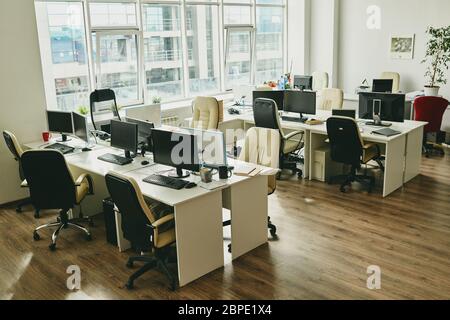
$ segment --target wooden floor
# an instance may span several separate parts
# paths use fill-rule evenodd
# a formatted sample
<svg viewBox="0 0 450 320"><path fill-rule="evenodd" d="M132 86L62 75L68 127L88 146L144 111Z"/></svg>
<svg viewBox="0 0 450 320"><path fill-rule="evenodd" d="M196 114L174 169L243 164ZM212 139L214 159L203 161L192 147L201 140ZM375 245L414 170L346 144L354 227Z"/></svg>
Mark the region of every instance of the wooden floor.
<svg viewBox="0 0 450 320"><path fill-rule="evenodd" d="M136 289L132 291L124 290L124 284L131 271L124 266L129 253L122 254L105 242L104 231L101 218L92 230L94 240L87 243L79 233L64 230L58 243L58 250L53 253L48 250L49 232L42 232L43 240L39 242L32 241L32 231L35 226L55 218L49 213L36 222L30 210L19 215L12 209L0 209L0 299L450 299L450 155L443 158L438 156L423 161L421 175L386 199L377 194L354 191L342 195L336 186L315 182L293 180L280 182L277 192L270 197L269 207L273 222L278 226L279 239L270 243L181 289L175 292L169 291L165 277L157 271L150 272L136 282ZM71 293L66 287L66 267L77 264L81 269L82 289ZM378 265L382 271L381 290L372 291L366 288L367 268L371 265Z"/></svg>

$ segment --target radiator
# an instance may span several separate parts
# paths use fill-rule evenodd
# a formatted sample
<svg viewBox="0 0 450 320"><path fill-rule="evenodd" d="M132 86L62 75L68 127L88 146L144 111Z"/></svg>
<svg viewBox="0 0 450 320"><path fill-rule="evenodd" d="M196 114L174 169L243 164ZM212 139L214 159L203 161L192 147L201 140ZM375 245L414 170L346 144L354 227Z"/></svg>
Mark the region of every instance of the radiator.
<svg viewBox="0 0 450 320"><path fill-rule="evenodd" d="M161 119L161 124L164 125L177 127L180 126L179 117L177 116L171 116L169 117L165 117Z"/></svg>

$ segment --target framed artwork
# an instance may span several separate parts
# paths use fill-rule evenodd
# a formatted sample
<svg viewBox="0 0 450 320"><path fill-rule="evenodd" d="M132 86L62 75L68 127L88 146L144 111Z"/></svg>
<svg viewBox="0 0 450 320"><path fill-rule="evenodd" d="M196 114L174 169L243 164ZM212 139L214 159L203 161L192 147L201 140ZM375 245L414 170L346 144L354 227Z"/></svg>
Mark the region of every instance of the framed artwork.
<svg viewBox="0 0 450 320"><path fill-rule="evenodd" d="M415 35L408 36L391 36L390 50L390 54L392 59L404 59L408 60L413 59L414 55Z"/></svg>

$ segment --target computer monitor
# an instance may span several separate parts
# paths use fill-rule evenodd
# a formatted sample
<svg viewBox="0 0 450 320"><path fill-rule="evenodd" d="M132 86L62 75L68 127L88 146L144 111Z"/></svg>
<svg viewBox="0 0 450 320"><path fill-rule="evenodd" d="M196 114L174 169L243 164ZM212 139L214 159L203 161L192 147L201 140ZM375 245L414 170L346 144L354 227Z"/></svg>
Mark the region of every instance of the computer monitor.
<svg viewBox="0 0 450 320"><path fill-rule="evenodd" d="M144 147L146 151L152 152L153 147L152 146L151 138L152 130L156 127L153 123L136 119L128 117L125 120L126 122L136 124L138 127L138 144L142 147L140 148Z"/></svg>
<svg viewBox="0 0 450 320"><path fill-rule="evenodd" d="M294 76L294 88L302 90L312 90L313 81L313 77L311 76Z"/></svg>
<svg viewBox="0 0 450 320"><path fill-rule="evenodd" d="M403 94L377 93L363 92L359 94L359 119L373 119L373 121L367 124L381 126L383 125L382 121L399 122L404 122L405 104L405 95Z"/></svg>
<svg viewBox="0 0 450 320"><path fill-rule="evenodd" d="M58 142L65 142L70 140L66 136L72 134L74 130L73 125L73 120L71 112L56 111L47 111L47 115L48 129L50 132L61 133L61 140Z"/></svg>
<svg viewBox="0 0 450 320"><path fill-rule="evenodd" d="M220 167L224 166L228 166L228 161L226 147L225 136L223 132L218 130L206 130L191 128L182 128L190 134L194 134L197 138L199 154L199 158L201 162L205 167L218 169Z"/></svg>
<svg viewBox="0 0 450 320"><path fill-rule="evenodd" d="M373 81L372 88L372 92L379 93L392 93L393 89L393 80L391 79L374 79Z"/></svg>
<svg viewBox="0 0 450 320"><path fill-rule="evenodd" d="M198 144L196 135L158 129L154 129L152 132L153 148L154 162L160 164L176 168L176 174L171 174L170 176L178 178L187 178L190 174L183 171L184 170L188 170L194 172L199 172L200 168L200 163L198 155Z"/></svg>
<svg viewBox="0 0 450 320"><path fill-rule="evenodd" d="M350 118L356 119L356 110L351 110L337 109L333 109L332 111L332 115L335 116L349 117Z"/></svg>
<svg viewBox="0 0 450 320"><path fill-rule="evenodd" d="M283 111L288 112L296 113L300 114L300 121L306 121L307 119L303 117L304 114L315 115L316 113L316 92L309 91L287 90L285 92L284 107Z"/></svg>
<svg viewBox="0 0 450 320"><path fill-rule="evenodd" d="M75 112L72 112L74 131L74 135L88 144L89 142L89 135L87 123L87 118L84 116Z"/></svg>
<svg viewBox="0 0 450 320"><path fill-rule="evenodd" d="M283 110L284 100L284 91L282 90L271 90L267 91L253 91L253 104L254 106L254 101L259 98L262 98L271 99L275 101L279 111Z"/></svg>
<svg viewBox="0 0 450 320"><path fill-rule="evenodd" d="M111 146L117 148L125 150L125 158L132 159L131 152L137 153L138 143L138 125L133 123L123 122L116 120L111 120Z"/></svg>

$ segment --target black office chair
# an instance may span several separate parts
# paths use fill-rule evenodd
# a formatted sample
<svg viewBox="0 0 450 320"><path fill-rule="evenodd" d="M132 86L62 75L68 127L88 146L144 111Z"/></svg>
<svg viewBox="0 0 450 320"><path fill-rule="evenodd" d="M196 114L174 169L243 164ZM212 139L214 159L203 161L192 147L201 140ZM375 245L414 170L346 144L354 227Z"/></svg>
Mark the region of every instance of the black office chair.
<svg viewBox="0 0 450 320"><path fill-rule="evenodd" d="M70 227L80 230L84 232L87 240L91 240L91 234L88 229L77 223L77 219L69 220L68 213L75 205L79 205L86 196L94 194L92 178L86 174L82 174L75 182L63 156L59 151L53 150L30 150L22 154L22 164L27 186L30 190L31 201L37 212L44 209L60 209L59 216L56 222L43 225L35 229L33 235L34 240L38 241L40 238L38 231L43 229L57 227L52 236L52 241L49 247L53 252L56 248L56 240L61 230Z"/></svg>
<svg viewBox="0 0 450 320"><path fill-rule="evenodd" d="M255 126L261 128L274 129L280 132L281 139L280 150L280 169L286 169L291 170L293 174L297 173L298 177L302 177L303 171L297 168L297 163L302 161L301 160L298 154L301 148L302 148L303 132L297 131L291 133L287 135L285 135L280 123L278 107L275 101L271 99L259 98L255 100L253 108Z"/></svg>
<svg viewBox="0 0 450 320"><path fill-rule="evenodd" d="M98 113L98 111L96 107L96 103L107 102L112 102L111 109L112 115L111 119L117 119L121 121L118 109L116 97L114 91L110 89L102 89L93 91L90 95L90 112L92 123L95 129L94 134L103 138L107 138L110 133L110 125L106 124L107 125L99 125L98 120L97 122L95 118Z"/></svg>
<svg viewBox="0 0 450 320"><path fill-rule="evenodd" d="M177 283L176 276L172 275L168 267L169 260L172 246L176 240L175 236L174 217L172 208L159 203L155 203L151 207L146 203L138 185L132 178L125 177L114 173L108 173L105 178L107 187L113 201L120 213L122 218L122 228L124 237L131 242L132 247L139 252L155 251L152 257L143 255L129 258L126 266L132 269L134 262L145 262L144 266L131 275L126 285L128 289L134 288L134 281L148 271L156 267L160 268L170 281L171 290L176 290Z"/></svg>
<svg viewBox="0 0 450 320"><path fill-rule="evenodd" d="M5 130L4 132L3 130L3 136L6 144L8 148L12 154L14 158L18 163L19 167L19 176L22 182L25 179L21 162L21 157L23 153L23 151L15 135L10 132ZM22 212L22 207L31 204L31 200L32 199L28 198L26 199L21 201L17 206L16 210L17 214ZM38 218L38 216L34 217Z"/></svg>
<svg viewBox="0 0 450 320"><path fill-rule="evenodd" d="M329 179L328 183L332 184L336 180L343 180L340 189L341 192L346 192L346 187L350 187L353 182L357 181L367 188L370 194L375 183L375 178L367 175L357 175L357 170L360 170L362 164L366 164L373 159L378 163L381 169L384 170L381 160L381 155L379 146L375 144L365 144L362 139L357 123L354 119L346 117L332 117L327 120L327 131L330 143L331 159L336 162L352 166L349 174L336 176Z"/></svg>

